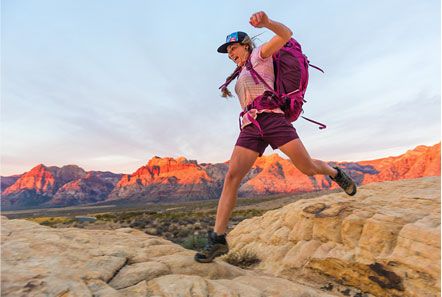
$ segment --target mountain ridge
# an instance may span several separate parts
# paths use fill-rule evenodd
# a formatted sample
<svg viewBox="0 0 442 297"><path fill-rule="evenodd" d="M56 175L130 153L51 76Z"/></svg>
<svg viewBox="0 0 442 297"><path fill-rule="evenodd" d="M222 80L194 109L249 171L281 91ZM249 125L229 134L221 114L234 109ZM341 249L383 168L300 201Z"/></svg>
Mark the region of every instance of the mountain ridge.
<svg viewBox="0 0 442 297"><path fill-rule="evenodd" d="M2 208L8 210L41 207L60 207L119 201L125 201L129 203L152 202L166 202L217 199L221 193L225 175L228 169L228 162L218 163L201 163L181 157L176 159L168 157L163 158L156 156L131 174L115 174L111 172L86 171L76 165L67 165L62 167L38 165L22 175L2 177ZM338 186L327 177L319 175L311 177L304 175L288 160L273 154L258 159L241 183L238 194L241 197L280 194L291 194L332 189ZM419 146L401 155L366 161L352 162L327 162L332 165L342 166L358 185L382 181L389 181L435 175L440 176L441 164L440 143L430 146ZM7 186L3 189L3 178Z"/></svg>

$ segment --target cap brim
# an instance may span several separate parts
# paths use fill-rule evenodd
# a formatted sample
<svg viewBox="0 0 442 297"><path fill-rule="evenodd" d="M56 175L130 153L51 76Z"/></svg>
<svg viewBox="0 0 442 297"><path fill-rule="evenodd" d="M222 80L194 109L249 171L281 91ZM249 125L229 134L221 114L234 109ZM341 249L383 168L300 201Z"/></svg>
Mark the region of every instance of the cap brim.
<svg viewBox="0 0 442 297"><path fill-rule="evenodd" d="M229 42L225 43L218 48L217 51L217 52L222 53L228 53L227 48L230 44L236 43L237 41L233 42Z"/></svg>

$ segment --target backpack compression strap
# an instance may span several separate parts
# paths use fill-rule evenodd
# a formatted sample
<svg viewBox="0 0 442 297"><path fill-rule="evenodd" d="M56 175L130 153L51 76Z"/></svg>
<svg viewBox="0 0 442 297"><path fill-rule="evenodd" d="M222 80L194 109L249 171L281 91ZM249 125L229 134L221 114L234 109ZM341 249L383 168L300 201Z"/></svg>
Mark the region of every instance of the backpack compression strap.
<svg viewBox="0 0 442 297"><path fill-rule="evenodd" d="M308 60L308 65L318 70L323 73L325 72L320 68L312 64L311 65L309 61Z"/></svg>

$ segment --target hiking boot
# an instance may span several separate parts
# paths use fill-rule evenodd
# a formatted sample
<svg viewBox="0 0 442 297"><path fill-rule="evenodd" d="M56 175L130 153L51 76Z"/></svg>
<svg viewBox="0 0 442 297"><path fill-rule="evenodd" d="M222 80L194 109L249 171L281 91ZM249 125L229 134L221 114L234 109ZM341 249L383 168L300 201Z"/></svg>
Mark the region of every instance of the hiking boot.
<svg viewBox="0 0 442 297"><path fill-rule="evenodd" d="M210 229L208 232L208 240L206 245L202 252L196 253L194 258L197 262L206 263L211 262L214 258L222 255L228 253L229 250L225 235L218 235Z"/></svg>
<svg viewBox="0 0 442 297"><path fill-rule="evenodd" d="M356 194L357 190L356 184L353 181L344 171L342 168L336 166L332 167L338 171L338 173L335 178L334 178L330 176L330 178L338 184L348 195L352 196Z"/></svg>

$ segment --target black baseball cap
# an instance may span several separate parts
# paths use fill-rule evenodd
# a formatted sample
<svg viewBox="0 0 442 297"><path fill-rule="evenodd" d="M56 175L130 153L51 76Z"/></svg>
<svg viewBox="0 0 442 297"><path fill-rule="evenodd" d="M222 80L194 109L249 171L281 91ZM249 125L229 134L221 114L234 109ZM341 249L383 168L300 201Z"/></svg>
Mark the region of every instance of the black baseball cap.
<svg viewBox="0 0 442 297"><path fill-rule="evenodd" d="M227 53L227 49L228 45L239 42L242 42L248 35L244 32L238 31L230 34L226 37L226 42L217 49L217 52L222 53Z"/></svg>

